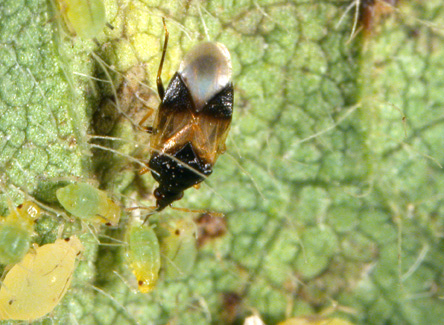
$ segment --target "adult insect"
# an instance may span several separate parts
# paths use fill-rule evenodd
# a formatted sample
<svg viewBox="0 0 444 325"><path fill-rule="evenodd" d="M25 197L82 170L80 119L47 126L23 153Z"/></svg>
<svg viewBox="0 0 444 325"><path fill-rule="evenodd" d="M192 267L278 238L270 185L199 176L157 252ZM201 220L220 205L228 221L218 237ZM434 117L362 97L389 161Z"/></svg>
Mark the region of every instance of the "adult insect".
<svg viewBox="0 0 444 325"><path fill-rule="evenodd" d="M231 123L233 110L233 85L231 81L232 71L230 53L223 44L214 42L204 42L197 45L187 53L165 91L162 81L161 75L167 47L169 34L163 18L165 33L164 46L157 76L157 83L158 93L161 99L161 103L155 116L150 144L152 148L152 152L148 165L154 178L159 184L154 193L156 200L156 211L161 211L173 202L182 198L185 190L200 183L212 173L212 169L219 155L226 150L225 143ZM150 116L151 112L142 119L141 124Z"/></svg>

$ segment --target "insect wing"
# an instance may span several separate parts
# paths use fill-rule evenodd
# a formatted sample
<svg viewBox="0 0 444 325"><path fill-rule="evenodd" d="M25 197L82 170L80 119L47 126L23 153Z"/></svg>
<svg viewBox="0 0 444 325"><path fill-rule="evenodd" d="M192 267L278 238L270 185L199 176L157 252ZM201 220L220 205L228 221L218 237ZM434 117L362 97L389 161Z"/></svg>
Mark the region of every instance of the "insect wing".
<svg viewBox="0 0 444 325"><path fill-rule="evenodd" d="M193 117L191 113L193 108L191 98L189 93L179 74L176 72L167 89L163 100L157 112L154 124L154 128L155 132L151 140L151 146L155 149L165 152L173 152L178 149L177 146L180 146L187 142L190 137Z"/></svg>
<svg viewBox="0 0 444 325"><path fill-rule="evenodd" d="M214 165L219 155L225 151L225 144L231 124L233 109L233 87L231 83L212 99L203 109L199 121L199 125L196 129L198 130L198 135L194 139L194 147L199 157L207 163Z"/></svg>

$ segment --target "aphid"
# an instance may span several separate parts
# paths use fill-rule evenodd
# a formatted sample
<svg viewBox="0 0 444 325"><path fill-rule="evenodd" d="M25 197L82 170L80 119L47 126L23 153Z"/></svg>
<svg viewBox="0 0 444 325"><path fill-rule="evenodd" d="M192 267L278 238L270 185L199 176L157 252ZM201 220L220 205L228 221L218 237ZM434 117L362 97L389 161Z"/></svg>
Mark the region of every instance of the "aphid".
<svg viewBox="0 0 444 325"><path fill-rule="evenodd" d="M65 239L59 239L54 243L41 246L31 250L25 256L22 261L14 266L7 274L2 284L0 291L0 320L17 320L32 321L42 317L52 311L58 304L64 296L70 285L76 264L76 257L82 253L84 248L80 241L76 236Z"/></svg>
<svg viewBox="0 0 444 325"><path fill-rule="evenodd" d="M75 216L85 221L96 223L103 223L112 226L117 226L120 218L121 211L120 206L115 203L111 198L109 198L106 192L97 189L91 185L84 183L78 183L74 184L71 184L56 191L56 196L62 206L69 212Z"/></svg>
<svg viewBox="0 0 444 325"><path fill-rule="evenodd" d="M104 29L106 22L105 8L102 0L56 0L57 7L64 18L67 27L70 33L86 39L90 39L95 37Z"/></svg>
<svg viewBox="0 0 444 325"><path fill-rule="evenodd" d="M197 256L196 235L197 228L193 221L186 219L180 219L182 220L172 221L160 225L159 230L155 229L160 239L160 249L162 256L162 267L166 279L179 279L188 276L192 270Z"/></svg>
<svg viewBox="0 0 444 325"><path fill-rule="evenodd" d="M18 207L11 210L9 215L7 217L0 221L0 264L10 265L19 262L29 250L32 235L34 231L34 223L42 214L43 212L34 202L26 201Z"/></svg>
<svg viewBox="0 0 444 325"><path fill-rule="evenodd" d="M128 261L138 282L138 288L141 293L149 293L154 289L157 282L161 264L159 242L153 228L147 225L131 225L127 234L127 240L128 244L127 255Z"/></svg>
<svg viewBox="0 0 444 325"><path fill-rule="evenodd" d="M360 20L364 29L367 34L371 33L376 25L380 22L381 18L393 12L394 8L397 4L398 0L361 0L360 13Z"/></svg>
<svg viewBox="0 0 444 325"><path fill-rule="evenodd" d="M182 198L184 190L197 185L212 173L212 168L220 154L226 150L225 143L230 126L233 110L233 86L231 80L231 62L230 53L222 43L208 42L200 43L187 53L165 91L161 78L161 74L168 41L168 33L164 20L165 41L157 77L157 87L161 102L156 114L152 130L151 145L153 151L148 164L153 176L160 186L153 192L156 199L156 211L162 210L173 202ZM148 119L149 113L140 123Z"/></svg>
<svg viewBox="0 0 444 325"><path fill-rule="evenodd" d="M197 242L199 247L203 246L206 243L212 239L220 237L224 235L227 231L227 223L225 218L220 216L213 215L210 213L201 214L197 220L198 230L198 240Z"/></svg>

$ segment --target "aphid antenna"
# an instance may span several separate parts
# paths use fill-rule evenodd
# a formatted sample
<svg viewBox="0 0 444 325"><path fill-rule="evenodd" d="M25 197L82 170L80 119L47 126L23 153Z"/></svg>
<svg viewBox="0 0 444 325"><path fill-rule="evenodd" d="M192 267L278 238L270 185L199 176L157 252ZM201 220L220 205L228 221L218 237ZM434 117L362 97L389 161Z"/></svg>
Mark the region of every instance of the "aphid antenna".
<svg viewBox="0 0 444 325"><path fill-rule="evenodd" d="M97 148L102 150L111 152L118 155L122 156L140 165L141 167L146 168L148 167L140 160L131 156L120 152L114 149L113 149L96 144L92 143L88 144L92 147Z"/></svg>
<svg viewBox="0 0 444 325"><path fill-rule="evenodd" d="M215 195L222 201L223 201L225 205L229 208L233 208L233 205L221 195L212 187L207 183L205 182L202 183L202 187L203 186L209 190Z"/></svg>
<svg viewBox="0 0 444 325"><path fill-rule="evenodd" d="M305 142L311 141L313 139L318 137L331 131L337 127L353 113L359 108L362 106L361 102L358 102L358 103L352 106L338 119L330 126L326 127L325 129L311 135L298 141L294 141L291 146L290 148L293 148Z"/></svg>
<svg viewBox="0 0 444 325"><path fill-rule="evenodd" d="M286 32L290 33L292 32L288 29L286 25L280 22L275 19L274 19L267 13L266 12L259 4L256 0L253 1L253 2L255 6L261 14L265 17L269 19L276 24L284 29Z"/></svg>
<svg viewBox="0 0 444 325"><path fill-rule="evenodd" d="M381 103L382 104L386 104L388 105L399 112L401 115L401 120L403 124L404 132L404 138L407 139L407 118L403 110L396 105L390 102L385 100L381 100L377 98L375 100Z"/></svg>
<svg viewBox="0 0 444 325"><path fill-rule="evenodd" d="M262 190L257 183L253 177L241 164L235 157L228 153L226 153L227 156L232 159L239 168L240 169L241 169L244 174L248 176L248 177L251 181L253 185L256 189L259 194L264 202L266 199L264 195L263 196Z"/></svg>
<svg viewBox="0 0 444 325"><path fill-rule="evenodd" d="M125 313L128 319L133 321L133 324L137 324L138 325L140 324L131 314L124 305L123 305L115 298L110 294L99 288L89 283L87 283L92 289L98 292L108 298L122 311Z"/></svg>
<svg viewBox="0 0 444 325"><path fill-rule="evenodd" d="M124 199L128 202L136 203L140 201L135 197L131 196L129 196L121 193L117 193L114 195L120 199ZM125 208L123 204L119 204L119 205L121 208Z"/></svg>
<svg viewBox="0 0 444 325"><path fill-rule="evenodd" d="M430 249L430 246L426 243L424 243L422 248L417 258L407 271L403 274L400 274L400 280L401 282L405 282L420 266L424 261L426 256ZM397 255L401 256L401 253Z"/></svg>
<svg viewBox="0 0 444 325"><path fill-rule="evenodd" d="M440 163L438 159L422 152L415 148L410 144L406 143L405 141L401 141L396 147L389 150L387 151L389 152L393 151L399 148L400 147L404 147L402 148L407 149L421 156L430 160L436 164L440 169L443 169L443 165ZM384 153L384 156L386 156L386 153Z"/></svg>
<svg viewBox="0 0 444 325"><path fill-rule="evenodd" d="M106 64L104 60L100 58L101 57L96 54L97 53L91 52L91 54L93 57L98 63L100 67L101 67L109 81L111 82L111 86L114 97L115 102L115 106L118 112L124 116L127 119L134 125L138 124L127 114L122 110L120 104L116 88L113 82L108 70L109 66Z"/></svg>
<svg viewBox="0 0 444 325"><path fill-rule="evenodd" d="M81 220L81 223L83 231L85 231L85 229L90 233L93 238L95 243L98 244L100 244L100 241L98 237L97 238L98 229L91 224L88 223ZM60 238L62 237L57 237Z"/></svg>
<svg viewBox="0 0 444 325"><path fill-rule="evenodd" d="M182 270L178 267L176 263L163 253L161 251L160 254L172 267L174 267L175 270L178 271L179 275L183 275L184 274Z"/></svg>
<svg viewBox="0 0 444 325"><path fill-rule="evenodd" d="M202 14L202 12L200 2L197 2L196 6L197 6L198 11L204 30L207 40L207 41L211 41L208 28L205 22L205 20Z"/></svg>
<svg viewBox="0 0 444 325"><path fill-rule="evenodd" d="M173 18L169 17L165 17L165 15L154 12L145 8L140 7L136 5L134 5L134 7L143 12L147 12L152 16L160 18L164 18L168 20L171 23L175 25L186 35L189 40L193 40L195 37L193 37L192 38L191 33L195 34L195 32L193 32L182 24Z"/></svg>
<svg viewBox="0 0 444 325"><path fill-rule="evenodd" d="M100 233L97 235L101 238L104 238L109 240L115 242L115 244L109 243L102 243L101 241L100 245L107 246L128 246L128 243L125 241L120 240L108 235L101 233Z"/></svg>
<svg viewBox="0 0 444 325"><path fill-rule="evenodd" d="M131 285L122 275L115 270L113 270L113 272L125 285L133 294L138 294L139 292L135 285Z"/></svg>
<svg viewBox="0 0 444 325"><path fill-rule="evenodd" d="M92 80L104 83L112 83L109 80L98 78L82 73L74 71L73 70L73 74L78 76L86 78Z"/></svg>
<svg viewBox="0 0 444 325"><path fill-rule="evenodd" d="M341 16L338 22L335 27L337 29L338 29L344 20L347 16L348 12L354 7L356 6L356 0L354 0L348 5L344 12Z"/></svg>
<svg viewBox="0 0 444 325"><path fill-rule="evenodd" d="M98 57L102 60L101 62L106 69L107 69L118 75L123 79L130 82L134 80L140 85L145 88L152 90L153 92L157 91L154 88L144 82L140 79L133 75L130 79L125 73L123 73L117 70L112 66L108 64L96 54L94 53ZM87 75L82 75L85 77L108 83L113 84L112 80L111 79L107 80L92 77ZM141 64L142 66L146 64Z"/></svg>
<svg viewBox="0 0 444 325"><path fill-rule="evenodd" d="M101 139L115 141L122 141L133 144L136 146L146 148L155 152L163 155L170 158L179 164L183 165L186 168L205 179L208 177L189 165L169 154L153 148L149 145L144 144L129 140L115 137L96 135L87 135L91 139ZM126 156L112 149L100 146L101 149L110 151L122 155ZM151 171L148 166L139 160L139 164L143 167ZM137 158L131 157L132 161Z"/></svg>
<svg viewBox="0 0 444 325"><path fill-rule="evenodd" d="M232 144L235 149L237 155L239 159L243 159L241 151L239 147L236 142L236 140L235 142L232 136L232 132L231 132L229 133L228 134L228 138L230 142L230 144Z"/></svg>
<svg viewBox="0 0 444 325"><path fill-rule="evenodd" d="M356 0L354 1L355 5L355 11L353 27L352 28L350 37L347 43L350 43L354 38L360 30L357 30L357 27L359 19L360 10L361 0Z"/></svg>

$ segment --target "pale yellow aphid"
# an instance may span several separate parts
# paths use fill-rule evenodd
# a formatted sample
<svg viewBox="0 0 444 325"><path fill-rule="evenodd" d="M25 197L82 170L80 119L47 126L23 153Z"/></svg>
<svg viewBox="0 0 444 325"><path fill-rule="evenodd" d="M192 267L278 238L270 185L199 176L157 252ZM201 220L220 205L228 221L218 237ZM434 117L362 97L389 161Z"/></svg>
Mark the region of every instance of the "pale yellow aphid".
<svg viewBox="0 0 444 325"><path fill-rule="evenodd" d="M61 14L64 18L66 24L70 32L71 33L87 39L96 37L103 29L106 23L106 19L105 8L102 0L55 0L56 3Z"/></svg>
<svg viewBox="0 0 444 325"><path fill-rule="evenodd" d="M59 303L64 296L70 285L76 264L76 257L80 255L84 249L82 244L76 236L65 239L59 239L54 243L45 245L31 249L29 253L25 255L22 261L14 266L7 274L2 284L0 291L0 320L17 320L32 321L40 318L51 312Z"/></svg>
<svg viewBox="0 0 444 325"><path fill-rule="evenodd" d="M155 289L158 278L161 263L159 243L156 235L152 227L143 224L141 225L132 225L129 229L126 236L127 236L128 247L127 252L127 258L131 268L138 282L138 288L141 293L148 293Z"/></svg>
<svg viewBox="0 0 444 325"><path fill-rule="evenodd" d="M194 222L188 219L180 219L161 224L158 226L157 232L160 242L160 249L162 256L162 266L166 279L180 279L188 276L192 273L197 255L197 239L196 237L197 227Z"/></svg>

